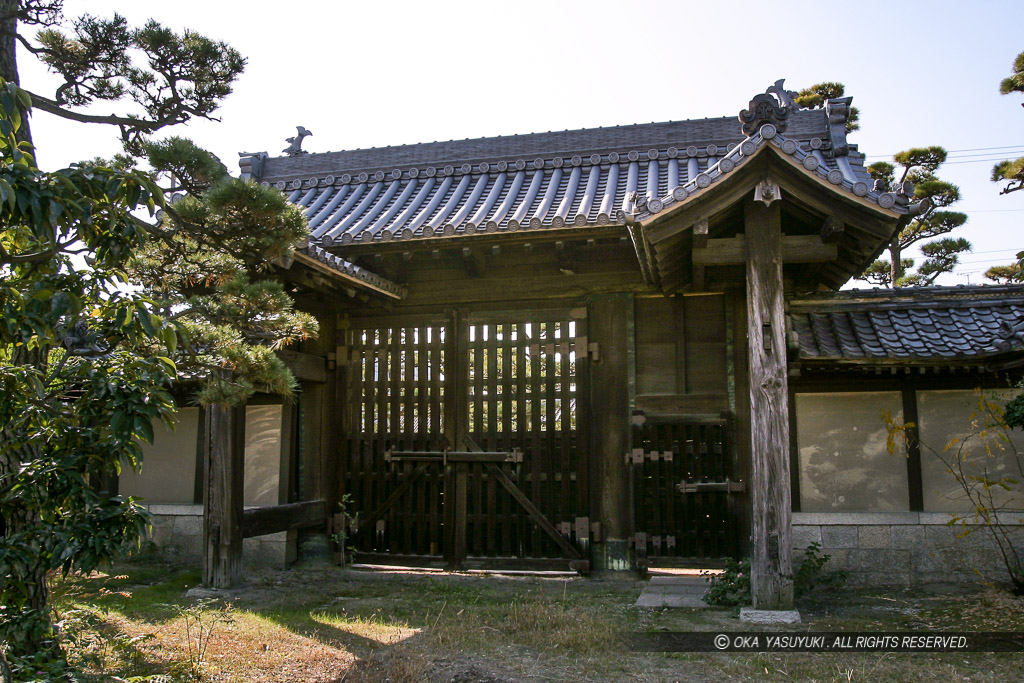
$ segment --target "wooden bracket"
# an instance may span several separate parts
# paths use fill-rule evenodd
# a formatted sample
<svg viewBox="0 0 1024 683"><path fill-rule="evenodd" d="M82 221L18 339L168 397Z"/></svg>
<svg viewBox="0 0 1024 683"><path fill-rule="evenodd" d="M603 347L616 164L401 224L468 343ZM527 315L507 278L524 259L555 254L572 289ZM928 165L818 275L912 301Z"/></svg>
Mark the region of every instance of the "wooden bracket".
<svg viewBox="0 0 1024 683"><path fill-rule="evenodd" d="M586 336L577 336L574 341L575 348L579 357L581 355L589 357L593 362L599 362L600 358L600 348L598 342L590 342Z"/></svg>
<svg viewBox="0 0 1024 683"><path fill-rule="evenodd" d="M821 230L821 238L824 243L831 243L836 241L845 232L845 224L834 216L828 216L823 223Z"/></svg>
<svg viewBox="0 0 1024 683"><path fill-rule="evenodd" d="M328 371L335 370L337 366L337 360L339 356L336 352L328 352L326 355L326 368ZM340 357L344 358L344 354Z"/></svg>
<svg viewBox="0 0 1024 683"><path fill-rule="evenodd" d="M462 252L462 256L465 270L468 276L473 277L479 277L484 270L485 266L483 257L475 248L467 247L463 247Z"/></svg>
<svg viewBox="0 0 1024 683"><path fill-rule="evenodd" d="M587 541L590 537L590 525L588 517L575 517L574 529L577 541Z"/></svg>

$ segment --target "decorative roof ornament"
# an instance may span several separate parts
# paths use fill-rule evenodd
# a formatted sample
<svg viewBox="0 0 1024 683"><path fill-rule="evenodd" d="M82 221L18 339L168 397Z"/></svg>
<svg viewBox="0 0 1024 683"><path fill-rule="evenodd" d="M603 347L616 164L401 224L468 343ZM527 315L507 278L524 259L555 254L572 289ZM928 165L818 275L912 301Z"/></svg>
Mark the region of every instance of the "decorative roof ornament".
<svg viewBox="0 0 1024 683"><path fill-rule="evenodd" d="M311 136L313 134L301 125L296 127L298 134L297 136L285 138L290 145L281 151L289 156L297 156L309 153L301 148L303 139L307 136Z"/></svg>
<svg viewBox="0 0 1024 683"><path fill-rule="evenodd" d="M834 157L847 156L849 152L849 147L846 137L846 126L851 109L852 97L830 99L826 101L824 107L828 118L829 134L832 143L831 152Z"/></svg>
<svg viewBox="0 0 1024 683"><path fill-rule="evenodd" d="M785 90L783 86L785 79L779 79L762 94L756 95L750 102L747 109L741 110L739 117L744 135L751 136L755 133L766 123L772 124L778 132L785 132L787 125L787 120L791 110L799 109L799 105L794 102L797 92Z"/></svg>
<svg viewBox="0 0 1024 683"><path fill-rule="evenodd" d="M264 151L255 153L239 152L239 165L242 179L250 179L257 180L261 178L263 171L265 161L268 157L268 153Z"/></svg>
<svg viewBox="0 0 1024 683"><path fill-rule="evenodd" d="M782 193L780 186L776 182L769 178L765 177L755 186L753 201L762 201L766 206L770 206L773 202L781 199Z"/></svg>
<svg viewBox="0 0 1024 683"><path fill-rule="evenodd" d="M627 205L631 206L631 209L629 213L635 214L646 210L648 206L647 197L636 191L628 192L625 198Z"/></svg>

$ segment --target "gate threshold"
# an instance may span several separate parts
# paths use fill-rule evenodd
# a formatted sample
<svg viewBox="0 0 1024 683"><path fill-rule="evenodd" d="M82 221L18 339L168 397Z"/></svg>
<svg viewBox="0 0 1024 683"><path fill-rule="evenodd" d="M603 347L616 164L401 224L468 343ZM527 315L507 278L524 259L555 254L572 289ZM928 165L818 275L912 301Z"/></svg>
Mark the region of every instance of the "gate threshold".
<svg viewBox="0 0 1024 683"><path fill-rule="evenodd" d="M390 573L415 573L473 575L486 575L531 576L551 578L566 578L579 576L579 572L564 570L525 570L503 569L465 569L452 571L437 567L413 566L405 566L386 564L355 563L350 566L354 570Z"/></svg>

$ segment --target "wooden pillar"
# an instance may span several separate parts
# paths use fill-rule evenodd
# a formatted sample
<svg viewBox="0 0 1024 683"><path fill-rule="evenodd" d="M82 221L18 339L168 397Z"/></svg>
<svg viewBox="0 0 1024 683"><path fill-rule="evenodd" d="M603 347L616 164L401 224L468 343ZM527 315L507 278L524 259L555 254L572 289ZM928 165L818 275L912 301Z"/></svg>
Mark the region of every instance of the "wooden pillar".
<svg viewBox="0 0 1024 683"><path fill-rule="evenodd" d="M631 294L608 294L593 296L590 303L588 341L597 342L599 350L599 361L590 363L590 456L591 518L601 522L601 541L595 544L594 559L597 569L625 570L631 568L628 556L628 538L632 534L631 493L629 483L629 472L623 457L629 451L630 403L629 372L634 299Z"/></svg>
<svg viewBox="0 0 1024 683"><path fill-rule="evenodd" d="M203 585L215 588L230 588L241 582L242 557L242 526L244 483L244 455L246 412L245 405L231 407L212 405L206 407L204 425L204 491L203 540L204 546Z"/></svg>
<svg viewBox="0 0 1024 683"><path fill-rule="evenodd" d="M780 201L767 206L759 201L748 200L745 209L748 341L751 441L751 494L752 508L751 569L753 605L755 609L780 610L793 609L791 499L789 460L788 386L786 361L787 353L783 297L781 216Z"/></svg>

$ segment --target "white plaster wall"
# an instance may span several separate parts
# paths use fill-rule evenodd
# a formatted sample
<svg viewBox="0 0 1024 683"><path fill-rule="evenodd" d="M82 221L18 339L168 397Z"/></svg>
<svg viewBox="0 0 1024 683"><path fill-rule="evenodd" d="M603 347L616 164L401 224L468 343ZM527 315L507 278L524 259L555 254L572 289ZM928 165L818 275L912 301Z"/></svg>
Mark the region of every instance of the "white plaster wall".
<svg viewBox="0 0 1024 683"><path fill-rule="evenodd" d="M283 406L279 405L247 406L246 413L246 421L244 500L245 505L275 505L279 503L280 458L281 452L282 417Z"/></svg>
<svg viewBox="0 0 1024 683"><path fill-rule="evenodd" d="M199 408L187 407L179 410L175 418L174 429L169 429L161 423L154 424L154 444L142 444L143 458L141 471L137 473L125 466L119 479L119 495L140 497L152 503L192 504L194 498L195 472L198 432Z"/></svg>
<svg viewBox="0 0 1024 683"><path fill-rule="evenodd" d="M1006 477L1024 483L1024 475L1017 452L1024 453L1024 434L1017 430L989 429L985 410L979 404L980 398L1003 405L1015 392L1011 390L987 391L982 395L972 390L942 390L917 392L920 428L924 511L948 512L973 510L973 506L949 470L962 464L965 475L983 476L992 481ZM996 505L1009 505L1018 510L1024 508L1020 495L1020 485L1010 484L1011 492L996 486L990 489ZM1003 437L1004 433L1010 437L1008 443Z"/></svg>
<svg viewBox="0 0 1024 683"><path fill-rule="evenodd" d="M890 456L886 447L887 434L883 414L887 411L897 420L902 419L900 392L851 393L837 392L833 393L802 393L796 395L797 433L800 486L800 509L805 512L895 511L909 509L909 494L906 457L902 451Z"/></svg>

